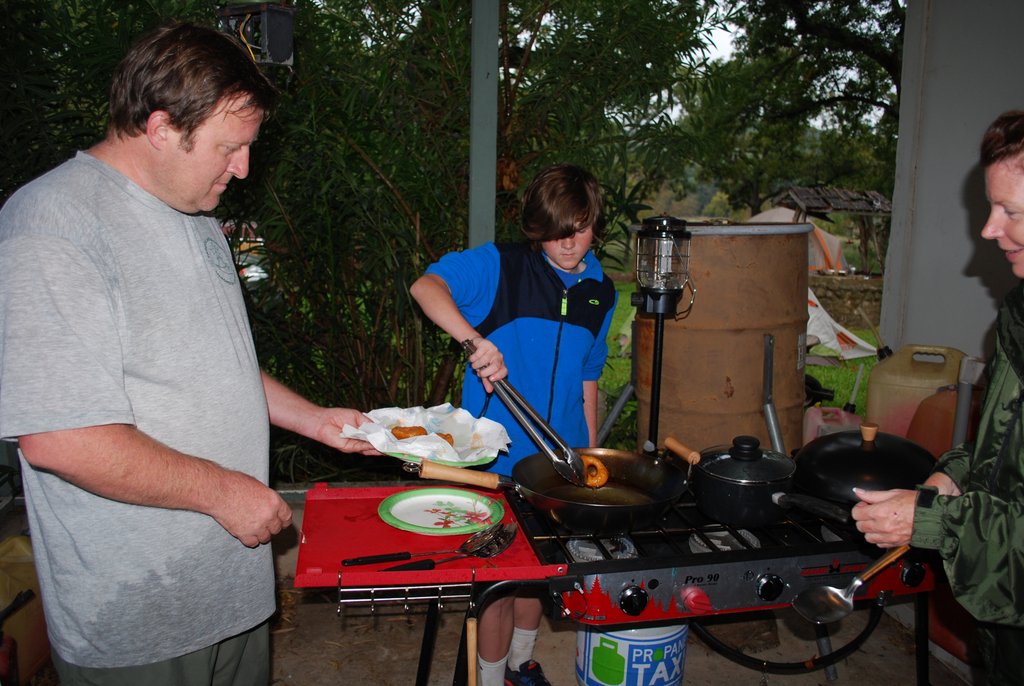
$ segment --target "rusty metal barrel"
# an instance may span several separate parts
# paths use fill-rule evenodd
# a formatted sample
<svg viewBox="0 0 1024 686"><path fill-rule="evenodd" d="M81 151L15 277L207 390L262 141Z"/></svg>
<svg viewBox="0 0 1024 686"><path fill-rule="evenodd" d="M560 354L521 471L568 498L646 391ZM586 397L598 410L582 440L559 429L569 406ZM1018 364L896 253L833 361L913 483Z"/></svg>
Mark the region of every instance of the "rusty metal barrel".
<svg viewBox="0 0 1024 686"><path fill-rule="evenodd" d="M657 436L673 436L694 449L730 444L735 435L757 436L767 448L772 444L763 407L764 385L765 334L773 335L772 396L782 440L788 453L801 447L804 410L808 273L807 269L809 224L732 224L728 225L692 225L689 266L696 293L692 307L685 316L680 314L689 302L688 296L680 303L676 317L665 317ZM633 339L636 358L636 393L638 401L638 448L648 439L654 340L654 317L638 312Z"/></svg>

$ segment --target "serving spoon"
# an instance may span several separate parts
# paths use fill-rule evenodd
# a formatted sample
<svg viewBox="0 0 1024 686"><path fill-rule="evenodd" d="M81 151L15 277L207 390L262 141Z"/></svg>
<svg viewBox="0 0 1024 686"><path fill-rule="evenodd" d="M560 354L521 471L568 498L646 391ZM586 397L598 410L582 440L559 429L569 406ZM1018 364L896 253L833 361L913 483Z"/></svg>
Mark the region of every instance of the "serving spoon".
<svg viewBox="0 0 1024 686"><path fill-rule="evenodd" d="M505 551L512 543L517 533L517 524L510 522L497 525L491 536L487 537L482 545L477 546L471 551L461 550L457 555L439 560L425 559L385 568L380 571L395 571L428 570L434 569L437 565L448 562L472 556L482 558L488 558L496 556Z"/></svg>
<svg viewBox="0 0 1024 686"><path fill-rule="evenodd" d="M790 603L797 613L805 619L816 624L825 624L835 622L849 615L854 609L853 599L860 587L890 564L908 552L911 546L905 545L893 549L881 557L859 574L843 589L822 585L810 587L797 594Z"/></svg>

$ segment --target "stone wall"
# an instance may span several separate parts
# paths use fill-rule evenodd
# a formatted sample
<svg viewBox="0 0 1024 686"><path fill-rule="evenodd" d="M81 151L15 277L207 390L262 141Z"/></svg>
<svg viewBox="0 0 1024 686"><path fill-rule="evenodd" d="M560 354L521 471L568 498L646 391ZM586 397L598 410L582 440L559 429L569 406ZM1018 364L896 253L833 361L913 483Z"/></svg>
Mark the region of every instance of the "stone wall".
<svg viewBox="0 0 1024 686"><path fill-rule="evenodd" d="M861 310L875 328L879 327L882 296L883 279L877 277L809 275L809 286L829 314L840 324L849 329L865 329L867 325L859 310Z"/></svg>

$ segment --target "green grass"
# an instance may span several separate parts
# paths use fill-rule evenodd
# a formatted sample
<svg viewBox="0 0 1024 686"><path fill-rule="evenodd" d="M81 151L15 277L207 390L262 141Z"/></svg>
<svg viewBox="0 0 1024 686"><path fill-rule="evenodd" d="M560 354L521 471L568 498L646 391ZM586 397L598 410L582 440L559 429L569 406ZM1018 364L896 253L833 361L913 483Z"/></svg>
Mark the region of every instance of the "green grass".
<svg viewBox="0 0 1024 686"><path fill-rule="evenodd" d="M629 324L634 316L636 308L630 303L630 298L635 289L635 282L616 282L616 290L619 297L607 338L609 353L605 368L599 383L600 388L607 393L614 393L630 380L631 370L630 352L632 347L627 343L624 348L619 335L630 332Z"/></svg>
<svg viewBox="0 0 1024 686"><path fill-rule="evenodd" d="M637 310L631 303L630 298L636 287L635 281L619 281L615 283L618 296L618 300L608 335L609 354L601 377L598 383L600 390L604 392L607 400L606 409L610 410L630 380L632 374L631 345L627 341L625 347L619 336L624 332L630 332L629 323ZM636 401L634 396L625 406L608 438L604 443L604 447L634 451L637 444Z"/></svg>
<svg viewBox="0 0 1024 686"><path fill-rule="evenodd" d="M816 365L806 365L805 374L813 376L823 387L835 391L833 400L820 403L824 407L843 407L849 400L855 385L859 367L863 364L864 370L855 398L855 412L863 417L866 407L869 376L878 359L874 356L843 361L839 367ZM850 329L853 333L870 344L877 347L877 340L872 330ZM830 350L821 346L814 346L809 354L825 356L834 355Z"/></svg>

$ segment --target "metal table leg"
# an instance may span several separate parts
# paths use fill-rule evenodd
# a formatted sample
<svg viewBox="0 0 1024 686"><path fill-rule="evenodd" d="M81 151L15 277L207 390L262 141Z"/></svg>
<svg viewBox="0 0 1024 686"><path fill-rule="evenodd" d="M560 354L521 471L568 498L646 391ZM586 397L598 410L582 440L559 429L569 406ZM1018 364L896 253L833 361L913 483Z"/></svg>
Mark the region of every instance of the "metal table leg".
<svg viewBox="0 0 1024 686"><path fill-rule="evenodd" d="M832 644L827 626L823 624L815 624L816 638L816 642L820 655L823 657L832 653ZM835 682L838 678L837 668L833 663L824 668L827 682Z"/></svg>
<svg viewBox="0 0 1024 686"><path fill-rule="evenodd" d="M472 605L466 615L462 623L462 629L459 644L459 649L456 658L453 679L453 686L465 686L467 682L467 675L468 661L466 621L469 617L472 610Z"/></svg>
<svg viewBox="0 0 1024 686"><path fill-rule="evenodd" d="M929 658L930 654L929 637L929 592L916 593L914 600L915 620L915 651L917 686L929 686Z"/></svg>
<svg viewBox="0 0 1024 686"><path fill-rule="evenodd" d="M420 651L416 682L417 686L427 686L437 636L440 613L440 598L432 600L428 607Z"/></svg>

